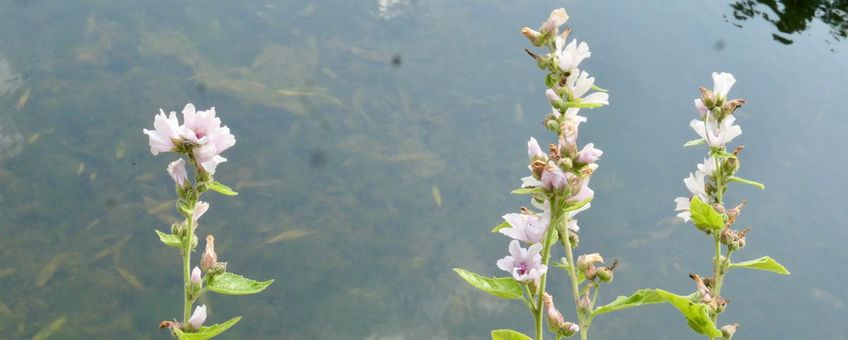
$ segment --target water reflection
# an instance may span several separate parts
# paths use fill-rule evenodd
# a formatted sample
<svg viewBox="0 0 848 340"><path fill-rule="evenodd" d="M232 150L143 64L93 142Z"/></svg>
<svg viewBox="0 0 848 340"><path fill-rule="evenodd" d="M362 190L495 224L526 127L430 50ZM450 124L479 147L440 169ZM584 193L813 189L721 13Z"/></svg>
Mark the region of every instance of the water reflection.
<svg viewBox="0 0 848 340"><path fill-rule="evenodd" d="M792 44L793 40L786 36L808 30L815 18L829 26L831 36L836 40L841 40L848 37L848 1L843 0L743 0L731 4L734 18L743 21L756 17L760 17L774 25L781 34L773 33L773 39L784 44Z"/></svg>

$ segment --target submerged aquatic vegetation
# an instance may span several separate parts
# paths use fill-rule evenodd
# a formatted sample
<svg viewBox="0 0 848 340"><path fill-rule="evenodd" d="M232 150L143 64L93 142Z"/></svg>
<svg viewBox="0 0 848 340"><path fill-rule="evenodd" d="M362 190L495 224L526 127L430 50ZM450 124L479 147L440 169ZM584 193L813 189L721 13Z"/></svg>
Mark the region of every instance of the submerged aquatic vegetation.
<svg viewBox="0 0 848 340"><path fill-rule="evenodd" d="M227 126L222 125L213 108L205 111L198 111L189 102L182 111L184 119L181 126L174 111L167 115L162 111L155 117L154 130L143 130L149 137L150 152L155 155L161 152L174 152L186 157L194 171L194 183L189 178L185 160L181 157L168 165L167 171L174 182L178 196L177 209L185 218L183 222L172 224L170 234L156 230L161 241L166 245L180 249L183 258L184 306L182 321L162 321L160 328L169 328L179 339L208 339L222 333L239 321L241 317L236 317L222 323L203 327L207 317L206 305L198 306L191 314L191 308L196 300L208 291L229 295L241 295L258 293L270 285L274 280L258 282L227 271L227 262L219 262L214 249L214 237L207 234L205 250L201 258L200 267L191 268L191 254L198 244L196 232L199 227L199 219L209 210L209 203L198 200L205 191L211 190L227 196L238 195L234 190L214 180L213 176L218 165L227 160L220 155L237 141ZM140 290L145 289L139 280L125 269L117 267L119 274L132 286ZM200 269L207 274L201 277Z"/></svg>

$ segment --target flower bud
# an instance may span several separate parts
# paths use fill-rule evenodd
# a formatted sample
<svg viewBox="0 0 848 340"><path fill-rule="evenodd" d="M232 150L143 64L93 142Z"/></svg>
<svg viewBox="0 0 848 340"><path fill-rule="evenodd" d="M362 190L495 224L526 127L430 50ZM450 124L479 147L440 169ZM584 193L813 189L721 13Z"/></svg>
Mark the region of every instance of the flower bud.
<svg viewBox="0 0 848 340"><path fill-rule="evenodd" d="M570 322L566 322L564 326L560 330L559 334L565 337L570 337L579 332L580 328L577 324Z"/></svg>
<svg viewBox="0 0 848 340"><path fill-rule="evenodd" d="M565 321L563 315L555 307L551 295L544 291L543 296L543 300L548 319L549 327L555 332L564 326L565 326Z"/></svg>
<svg viewBox="0 0 848 340"><path fill-rule="evenodd" d="M201 201L199 201L195 206L195 207L192 213L192 217L193 223L195 223L196 224L200 217L207 211L209 207L209 203Z"/></svg>
<svg viewBox="0 0 848 340"><path fill-rule="evenodd" d="M613 278L613 270L607 267L601 267L596 270L596 275L602 282L606 282L607 283L612 282Z"/></svg>
<svg viewBox="0 0 848 340"><path fill-rule="evenodd" d="M735 333L739 325L738 321L734 323L722 326L720 329L722 333L722 337L729 340Z"/></svg>
<svg viewBox="0 0 848 340"><path fill-rule="evenodd" d="M201 272L200 268L196 267L194 267L191 273L190 277L190 281L191 285L197 289L199 289L201 285Z"/></svg>
<svg viewBox="0 0 848 340"><path fill-rule="evenodd" d="M565 24L569 17L566 12L564 8L558 8L551 12L548 19L544 22L540 28L541 33L547 36L553 36L557 34L557 31L561 25Z"/></svg>
<svg viewBox="0 0 848 340"><path fill-rule="evenodd" d="M185 166L185 162L183 158L179 158L179 159L170 163L167 168L167 171L176 184L177 190L181 197L185 194L185 190L191 185L188 182L188 177L187 172Z"/></svg>
<svg viewBox="0 0 848 340"><path fill-rule="evenodd" d="M557 163L558 166L563 169L570 170L573 166L573 161L570 159L572 158L563 157L565 158L561 158Z"/></svg>
<svg viewBox="0 0 848 340"><path fill-rule="evenodd" d="M227 264L227 262L218 262L210 269L209 273L213 275L217 275L226 272Z"/></svg>
<svg viewBox="0 0 848 340"><path fill-rule="evenodd" d="M573 248L577 248L579 244L579 237L577 233L569 229L567 232L569 241L572 247Z"/></svg>
<svg viewBox="0 0 848 340"><path fill-rule="evenodd" d="M188 328L192 330L198 330L202 325L205 321L207 317L206 310L206 305L200 305L202 306L197 306L195 310L191 316L188 321Z"/></svg>
<svg viewBox="0 0 848 340"><path fill-rule="evenodd" d="M716 103L716 98L712 91L709 90L703 87L700 87L699 89L701 93L701 98L703 102L703 103L707 108L711 108L715 107Z"/></svg>
<svg viewBox="0 0 848 340"><path fill-rule="evenodd" d="M545 38L543 34L528 27L523 27L520 32L535 46L541 46L544 42L544 38Z"/></svg>
<svg viewBox="0 0 848 340"><path fill-rule="evenodd" d="M559 134L561 128L561 124L553 114L549 114L545 116L544 120L544 124L547 129L552 132Z"/></svg>
<svg viewBox="0 0 848 340"><path fill-rule="evenodd" d="M578 308L581 313L587 313L590 311L591 305L591 301L589 297L589 293L588 289L584 295L580 298L578 304Z"/></svg>
<svg viewBox="0 0 848 340"><path fill-rule="evenodd" d="M203 271L209 272L213 268L217 262L217 255L214 249L214 239L213 235L209 234L206 238L206 242L205 251L201 259L200 266Z"/></svg>

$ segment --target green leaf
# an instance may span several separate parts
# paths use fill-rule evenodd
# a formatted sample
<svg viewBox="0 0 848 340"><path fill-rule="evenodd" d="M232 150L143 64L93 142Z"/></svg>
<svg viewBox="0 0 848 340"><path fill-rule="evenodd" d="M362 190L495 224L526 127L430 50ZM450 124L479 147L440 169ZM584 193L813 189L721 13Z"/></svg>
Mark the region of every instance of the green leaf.
<svg viewBox="0 0 848 340"><path fill-rule="evenodd" d="M683 146L686 147L688 147L701 145L706 143L707 142L703 139L697 139L686 142Z"/></svg>
<svg viewBox="0 0 848 340"><path fill-rule="evenodd" d="M733 154L721 149L722 148L713 148L710 152L711 155L717 158L735 158L737 157Z"/></svg>
<svg viewBox="0 0 848 340"><path fill-rule="evenodd" d="M454 271L467 282L471 285L494 296L506 299L519 299L523 298L523 293L521 285L511 277L492 278L484 276L458 268L454 268Z"/></svg>
<svg viewBox="0 0 848 340"><path fill-rule="evenodd" d="M502 229L509 228L512 226L506 221L505 221L500 224L494 227L491 231L492 233L496 233L500 231Z"/></svg>
<svg viewBox="0 0 848 340"><path fill-rule="evenodd" d="M661 289L641 289L628 296L620 296L610 303L594 310L592 317L602 314L644 305L662 303L668 303L675 307L687 320L688 325L697 333L713 337L717 337L722 335L721 331L716 328L710 317L708 308L705 304L693 302L690 297L677 295Z"/></svg>
<svg viewBox="0 0 848 340"><path fill-rule="evenodd" d="M576 202L566 203L564 207L564 211L567 212L574 211L579 209L583 207L592 201L592 198L588 198L588 199L581 201Z"/></svg>
<svg viewBox="0 0 848 340"><path fill-rule="evenodd" d="M155 230L160 239L160 241L166 245L173 247L180 248L182 247L182 243L180 239L176 236L172 234L168 234Z"/></svg>
<svg viewBox="0 0 848 340"><path fill-rule="evenodd" d="M737 182L754 186L760 189L760 190L764 190L765 188L764 184L755 181L742 178L734 176L732 176L727 179L732 182Z"/></svg>
<svg viewBox="0 0 848 340"><path fill-rule="evenodd" d="M690 203L690 210L693 223L701 230L711 230L713 231L722 229L724 226L724 219L713 207L701 201L698 196L694 196Z"/></svg>
<svg viewBox="0 0 848 340"><path fill-rule="evenodd" d="M522 333L513 330L505 329L499 329L491 331L492 340L532 340L532 338Z"/></svg>
<svg viewBox="0 0 848 340"><path fill-rule="evenodd" d="M512 194L523 195L527 195L531 194L542 193L543 191L544 190L540 187L536 187L534 188L524 188L516 189L511 192Z"/></svg>
<svg viewBox="0 0 848 340"><path fill-rule="evenodd" d="M212 277L208 284L208 289L214 292L227 295L241 295L254 294L260 292L269 286L275 280L257 281L232 273L226 272Z"/></svg>
<svg viewBox="0 0 848 340"><path fill-rule="evenodd" d="M587 103L569 102L565 102L563 106L566 108L591 108L589 109L600 107L604 105L605 104L597 103Z"/></svg>
<svg viewBox="0 0 848 340"><path fill-rule="evenodd" d="M730 264L729 268L747 268L759 270L769 271L784 275L789 275L790 273L784 266L780 264L769 256L766 256L753 260L735 263Z"/></svg>
<svg viewBox="0 0 848 340"><path fill-rule="evenodd" d="M229 187L219 182L215 181L208 185L208 189L215 191L223 195L229 196L233 196L238 195L238 193L234 191Z"/></svg>
<svg viewBox="0 0 848 340"><path fill-rule="evenodd" d="M606 92L608 92L608 90L602 88L595 85L592 85L591 89L595 91Z"/></svg>
<svg viewBox="0 0 848 340"><path fill-rule="evenodd" d="M569 266L565 257L564 257L562 258L561 258L560 262L553 262L552 265L554 267L559 268L567 272L569 272ZM578 277L577 279L578 285L585 281L585 275L582 271L576 270L575 273Z"/></svg>
<svg viewBox="0 0 848 340"><path fill-rule="evenodd" d="M199 340L212 338L226 331L238 322L242 318L239 316L231 319L225 322L209 326L203 326L195 332L185 332L176 328L172 329L180 340Z"/></svg>

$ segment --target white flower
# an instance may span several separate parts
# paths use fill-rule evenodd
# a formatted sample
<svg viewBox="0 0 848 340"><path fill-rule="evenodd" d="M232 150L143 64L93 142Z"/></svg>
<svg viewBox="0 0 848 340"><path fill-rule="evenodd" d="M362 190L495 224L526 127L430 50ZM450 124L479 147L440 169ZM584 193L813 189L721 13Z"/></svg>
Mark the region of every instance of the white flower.
<svg viewBox="0 0 848 340"><path fill-rule="evenodd" d="M720 103L724 99L726 99L729 92L733 85L735 84L736 80L732 74L724 72L720 73L713 72L712 76L714 83L714 87L713 92Z"/></svg>
<svg viewBox="0 0 848 340"><path fill-rule="evenodd" d="M712 147L723 147L733 139L742 133L741 127L737 125L733 125L735 117L731 115L726 116L720 123L715 120L712 115L708 115L706 121L698 120L692 120L690 123L690 127L703 139Z"/></svg>
<svg viewBox="0 0 848 340"><path fill-rule="evenodd" d="M539 187L543 184L542 183L541 181L531 176L529 176L521 178L522 184L521 183L521 188L526 188Z"/></svg>
<svg viewBox="0 0 848 340"><path fill-rule="evenodd" d="M697 165L698 170L704 174L709 177L711 177L716 169L717 165L716 159L713 157L708 157L710 158L705 158L703 163Z"/></svg>
<svg viewBox="0 0 848 340"><path fill-rule="evenodd" d="M570 91L570 96L569 101L574 101L583 104L593 104L608 105L608 94L604 92L595 92L585 96L584 95L593 87L595 78L594 77L590 77L588 73L584 71L574 70L566 79L566 85Z"/></svg>
<svg viewBox="0 0 848 340"><path fill-rule="evenodd" d="M541 263L542 256L539 254L543 247L541 243L537 243L531 246L527 249L521 248L518 240L512 240L509 245L509 249L510 255L503 258L497 261L497 266L504 271L510 272L515 280L525 283L540 278L547 270L547 266Z"/></svg>
<svg viewBox="0 0 848 340"><path fill-rule="evenodd" d="M179 159L170 163L167 168L167 171L178 187L183 187L186 185L187 179L187 172L185 167L185 163L184 159L180 158Z"/></svg>
<svg viewBox="0 0 848 340"><path fill-rule="evenodd" d="M567 21L569 17L566 12L564 8L560 8L551 12L549 17L542 25L540 29L541 33L546 34L555 34L559 27L563 25Z"/></svg>
<svg viewBox="0 0 848 340"><path fill-rule="evenodd" d="M594 148L594 143L590 143L584 146L584 147L578 154L576 161L580 163L589 164L594 163L600 158L603 153L603 151L599 149Z"/></svg>
<svg viewBox="0 0 848 340"><path fill-rule="evenodd" d="M514 213L504 215L503 218L512 227L501 229L499 232L514 239L532 244L541 242L544 236L550 222L550 203L546 199L545 204L545 209L542 216Z"/></svg>
<svg viewBox="0 0 848 340"><path fill-rule="evenodd" d="M197 306L193 313L188 321L189 328L196 330L200 328L205 321L207 317L206 310L206 305L200 305L202 306Z"/></svg>
<svg viewBox="0 0 848 340"><path fill-rule="evenodd" d="M698 169L694 174L690 173L689 177L684 179L684 183L693 196L697 196L702 202L707 202L709 198L706 192L705 173ZM691 196L689 197L679 197L675 199L676 205L675 210L680 212L677 216L687 222L689 221L691 217L690 208ZM709 164L709 161L714 159L710 158L704 162ZM699 164L699 168L703 167Z"/></svg>
<svg viewBox="0 0 848 340"><path fill-rule="evenodd" d="M547 156L546 155L542 150L537 141L535 138L531 137L527 144L528 148L528 156L531 160L535 158L544 158Z"/></svg>
<svg viewBox="0 0 848 340"><path fill-rule="evenodd" d="M151 130L143 129L143 133L148 135L150 148L153 155L158 155L159 152L167 152L172 151L176 148L174 141L180 139L179 128L180 130L178 119L177 121L176 113L172 111L167 117L160 108L160 113L155 117L154 124L155 130Z"/></svg>
<svg viewBox="0 0 848 340"><path fill-rule="evenodd" d="M562 36L556 38L555 43L556 51L554 52L557 63L560 69L564 72L569 72L577 68L582 61L591 56L588 45L585 41L580 43L575 39L571 41L568 45L563 46L565 42L565 40Z"/></svg>
<svg viewBox="0 0 848 340"><path fill-rule="evenodd" d="M207 211L209 207L209 203L202 201L198 201L196 205L192 214L192 219L194 223L198 223L197 222L202 215Z"/></svg>

